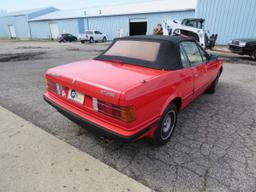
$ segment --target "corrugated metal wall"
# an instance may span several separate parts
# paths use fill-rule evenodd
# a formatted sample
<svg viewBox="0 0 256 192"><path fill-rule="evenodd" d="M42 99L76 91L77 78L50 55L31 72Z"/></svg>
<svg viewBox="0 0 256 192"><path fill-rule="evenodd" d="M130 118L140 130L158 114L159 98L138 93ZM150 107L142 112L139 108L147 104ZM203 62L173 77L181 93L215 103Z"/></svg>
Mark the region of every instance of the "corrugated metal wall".
<svg viewBox="0 0 256 192"><path fill-rule="evenodd" d="M35 39L50 39L51 37L50 29L49 27L49 23L44 21L40 21L36 22L30 22L29 25L30 23L32 38Z"/></svg>
<svg viewBox="0 0 256 192"><path fill-rule="evenodd" d="M198 0L198 5L196 11L196 17L202 18L206 18L206 23L205 28L210 30L211 33L218 33L218 38L217 43L221 44L225 44L229 43L231 39L238 38L256 38L256 1L254 0Z"/></svg>
<svg viewBox="0 0 256 192"><path fill-rule="evenodd" d="M56 23L58 26L60 35L62 33L69 33L74 35L78 35L79 33L79 19L64 19L66 20L61 20L43 21L36 21L30 22L32 37L32 38L37 39L49 39L51 36L50 28L49 27L49 23Z"/></svg>
<svg viewBox="0 0 256 192"><path fill-rule="evenodd" d="M181 20L185 18L192 18L196 15L194 10L190 10L188 11L171 12L161 13L139 14L130 15L116 16L108 16L96 17L86 18L85 20L85 24L89 23L89 29L99 30L100 31L107 34L108 39L112 40L114 38L118 36L118 32L121 28L123 31L123 35L128 36L129 34L129 20L132 19L143 19L147 20L147 34L152 34L154 28L157 24L162 23L162 20L168 18L172 19ZM85 27L85 29L88 29L88 27Z"/></svg>
<svg viewBox="0 0 256 192"><path fill-rule="evenodd" d="M53 7L51 7L49 8L44 9L25 15L13 15L0 17L0 37L4 37L5 38L10 37L10 34L8 26L10 25L14 26L17 38L22 38L27 39L31 38L30 27L28 21L30 19L36 17L52 12L56 11L57 9Z"/></svg>
<svg viewBox="0 0 256 192"><path fill-rule="evenodd" d="M16 36L19 38L30 38L30 33L29 26L27 20L27 16L11 16L9 17L0 17L0 22L1 26L0 33L0 37L10 37L10 34L8 26L11 25L13 25L16 33Z"/></svg>
<svg viewBox="0 0 256 192"><path fill-rule="evenodd" d="M119 16L111 16L93 17L82 19L83 18L68 19L45 21L32 21L28 23L28 16L19 16L1 17L0 20L1 25L0 30L0 37L9 37L9 32L8 25L14 25L16 32L17 38L30 38L30 32L33 39L47 39L51 38L51 34L49 26L49 23L56 23L58 27L60 33L70 33L74 35L77 35L85 30L89 29L98 30L103 32L107 34L108 39L111 40L118 36L118 32L121 28L123 31L123 35L129 35L129 21L132 19L143 19L147 20L147 34L152 34L153 29L157 24L162 23L162 20L167 18L181 20L187 18L194 17L196 11L193 10L183 11L160 13L142 14L127 15ZM47 11L52 11L51 9Z"/></svg>

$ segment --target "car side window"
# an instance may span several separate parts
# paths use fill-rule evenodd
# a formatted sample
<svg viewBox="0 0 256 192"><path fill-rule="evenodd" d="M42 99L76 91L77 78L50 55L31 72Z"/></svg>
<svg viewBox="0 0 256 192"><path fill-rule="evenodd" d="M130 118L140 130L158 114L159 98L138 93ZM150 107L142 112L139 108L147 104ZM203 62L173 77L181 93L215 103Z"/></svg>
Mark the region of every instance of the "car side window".
<svg viewBox="0 0 256 192"><path fill-rule="evenodd" d="M95 31L95 34L103 34L101 32L97 31Z"/></svg>
<svg viewBox="0 0 256 192"><path fill-rule="evenodd" d="M184 50L185 51L188 58L192 66L196 66L203 63L204 62L202 58L201 53L196 43L192 41L183 41L185 42L181 42L181 46Z"/></svg>
<svg viewBox="0 0 256 192"><path fill-rule="evenodd" d="M184 68L186 68L190 67L190 63L187 57L185 52L184 51L182 47L180 47L180 49L181 61Z"/></svg>
<svg viewBox="0 0 256 192"><path fill-rule="evenodd" d="M203 62L206 62L208 60L206 56L206 52L203 50L201 49L203 48L199 47L199 50L201 54Z"/></svg>

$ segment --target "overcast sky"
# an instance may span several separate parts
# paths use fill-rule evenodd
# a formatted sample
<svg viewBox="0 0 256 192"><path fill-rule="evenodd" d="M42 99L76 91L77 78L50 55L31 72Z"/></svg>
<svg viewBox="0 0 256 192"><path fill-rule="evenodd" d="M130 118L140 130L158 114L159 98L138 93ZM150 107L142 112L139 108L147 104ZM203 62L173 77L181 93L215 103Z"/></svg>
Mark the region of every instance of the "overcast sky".
<svg viewBox="0 0 256 192"><path fill-rule="evenodd" d="M60 9L74 9L90 7L101 7L106 5L117 4L134 3L154 1L159 1L157 0L0 0L0 10L13 11L25 10L30 9L45 7L53 6Z"/></svg>

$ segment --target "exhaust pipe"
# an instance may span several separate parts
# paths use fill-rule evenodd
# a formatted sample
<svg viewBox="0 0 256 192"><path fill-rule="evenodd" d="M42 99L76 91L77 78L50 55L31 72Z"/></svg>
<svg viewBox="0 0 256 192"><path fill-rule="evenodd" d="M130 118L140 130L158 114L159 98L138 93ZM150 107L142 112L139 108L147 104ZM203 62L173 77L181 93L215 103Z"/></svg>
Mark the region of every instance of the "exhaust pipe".
<svg viewBox="0 0 256 192"><path fill-rule="evenodd" d="M104 137L100 137L100 141L104 142L107 146L108 145L112 143L114 142L112 141L114 140L110 139Z"/></svg>

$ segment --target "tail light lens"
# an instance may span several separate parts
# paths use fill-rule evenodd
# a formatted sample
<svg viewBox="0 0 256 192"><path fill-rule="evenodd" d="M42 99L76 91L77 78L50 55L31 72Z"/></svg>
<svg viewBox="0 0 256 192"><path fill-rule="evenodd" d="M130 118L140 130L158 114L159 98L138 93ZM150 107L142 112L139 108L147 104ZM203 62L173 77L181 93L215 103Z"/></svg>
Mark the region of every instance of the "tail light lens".
<svg viewBox="0 0 256 192"><path fill-rule="evenodd" d="M94 110L122 121L128 123L136 120L135 116L135 112L133 107L132 106L128 107L124 107L113 105L112 104L101 101L95 98L93 98L93 108Z"/></svg>
<svg viewBox="0 0 256 192"><path fill-rule="evenodd" d="M45 80L46 82L45 81L46 85L46 89L49 91L51 91L59 95L66 97L68 89L67 91L67 88L66 88L61 85L50 80L46 80L48 79Z"/></svg>
<svg viewBox="0 0 256 192"><path fill-rule="evenodd" d="M46 80L46 88L49 92L50 91L57 93L56 90L56 83L52 81L46 79L45 82Z"/></svg>

